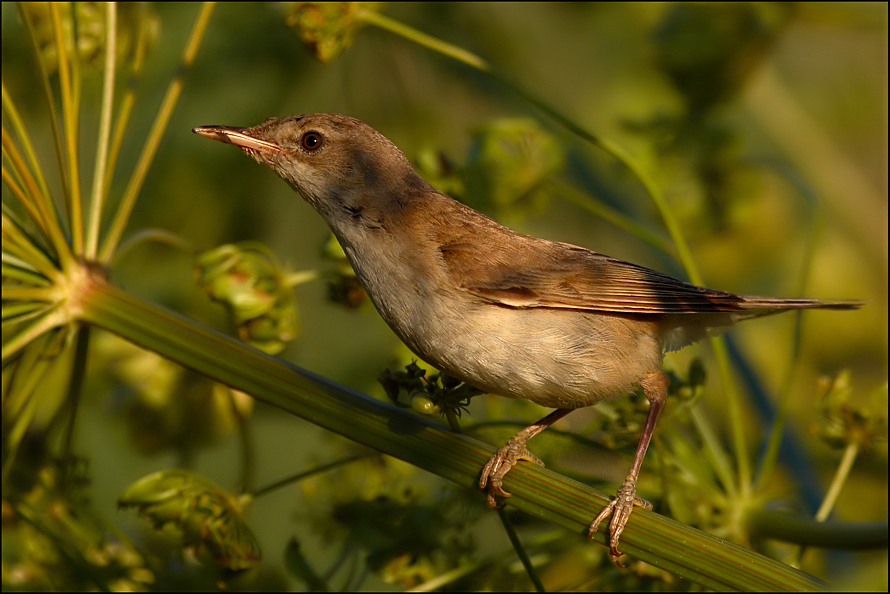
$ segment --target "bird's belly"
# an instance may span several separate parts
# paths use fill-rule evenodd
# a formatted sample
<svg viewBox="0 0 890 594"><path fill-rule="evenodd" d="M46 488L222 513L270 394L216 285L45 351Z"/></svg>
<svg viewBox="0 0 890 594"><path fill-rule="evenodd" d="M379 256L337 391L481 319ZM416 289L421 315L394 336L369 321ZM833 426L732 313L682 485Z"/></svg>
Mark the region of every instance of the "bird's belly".
<svg viewBox="0 0 890 594"><path fill-rule="evenodd" d="M477 302L461 309L431 307L408 324L390 324L403 341L420 357L441 370L487 392L514 398L526 399L541 405L556 408L578 408L627 394L650 372L661 369L662 347L657 324L652 320L597 314L576 310L539 308L517 309Z"/></svg>

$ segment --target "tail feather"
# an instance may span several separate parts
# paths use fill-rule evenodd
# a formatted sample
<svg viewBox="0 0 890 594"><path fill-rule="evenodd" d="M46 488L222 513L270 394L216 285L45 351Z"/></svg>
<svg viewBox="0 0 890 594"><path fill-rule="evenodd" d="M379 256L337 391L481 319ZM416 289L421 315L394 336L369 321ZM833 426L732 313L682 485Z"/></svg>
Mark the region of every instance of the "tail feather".
<svg viewBox="0 0 890 594"><path fill-rule="evenodd" d="M802 298L794 299L753 296L740 296L742 301L738 304L740 308L747 310L754 309L763 309L781 311L795 309L825 309L846 310L857 309L863 306L864 302L860 300L839 299L835 300Z"/></svg>
<svg viewBox="0 0 890 594"><path fill-rule="evenodd" d="M665 334L665 350L675 350L709 336L721 333L736 322L785 312L790 310L815 309L853 310L863 306L865 302L858 300L833 300L800 298L792 299L752 296L738 296L734 311L700 312L693 314L694 321L682 314L667 316L669 329Z"/></svg>

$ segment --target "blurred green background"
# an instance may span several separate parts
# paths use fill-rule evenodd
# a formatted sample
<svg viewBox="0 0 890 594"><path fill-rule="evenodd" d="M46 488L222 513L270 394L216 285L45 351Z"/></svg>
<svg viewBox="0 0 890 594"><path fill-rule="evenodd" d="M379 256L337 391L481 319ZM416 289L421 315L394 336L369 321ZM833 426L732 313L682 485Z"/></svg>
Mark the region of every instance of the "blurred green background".
<svg viewBox="0 0 890 594"><path fill-rule="evenodd" d="M385 15L485 58L503 76L629 153L653 177L678 219L708 286L742 294L864 299L867 306L856 312L805 313L799 366L795 371L788 428L812 458L815 483L827 483L839 458L808 429L818 422L817 378L849 368L854 402L866 403L887 378L887 7L886 3L711 5L702 11L676 3L460 3L392 3L381 8ZM523 232L582 246L685 278L674 258L579 206L577 195L592 197L664 239L663 224L637 178L604 152L584 143L497 80L379 28L367 25L354 31L353 45L324 64L313 56L284 22L289 4L219 4L130 222L130 232L159 227L185 240L188 250L147 241L122 254L110 272L113 283L224 331L230 331L223 308L210 302L194 281L193 254L245 239L263 242L289 270L336 269L320 255L329 234L320 217L277 177L236 150L190 133L198 124L255 125L268 117L317 112L345 113L365 121L393 141L427 175L490 216ZM90 460L94 506L135 536L145 529L136 515L115 512L117 497L126 486L147 473L186 462L221 485L230 486L239 475L242 451L228 431L208 429L206 441L180 449L146 445L144 432L125 413L129 391L109 364L117 347L99 341L91 379L90 404L77 430L78 449ZM299 337L278 356L364 392L384 397L375 379L383 368L401 366L411 358L367 302L354 310L331 302L324 279L298 285ZM286 542L296 534L309 561L327 568L340 552L332 525L311 518L325 506L319 487L302 486L273 493L253 506L249 519L266 556L260 579L266 587L300 587L279 567ZM258 404L252 429L254 474L259 485L331 458L349 446L305 422ZM199 8L186 2L150 5L158 36L140 80L136 111L118 169L131 169ZM17 12L3 3L3 77L48 164L52 158L49 128ZM734 344L770 396L779 391L791 360L792 315L748 322L731 333ZM544 137L542 154L505 175L539 166L545 174L495 200L496 166L484 163L486 141L504 118L532 118L514 125ZM857 466L834 517L848 521L886 521L887 467L886 452ZM886 589L886 551L823 558L804 569L855 587ZM530 405L486 397L475 400L465 424L491 416L532 423L545 412ZM669 364L684 369L698 355L709 369L705 403L718 424L724 422L720 389L707 344L670 355ZM509 546L494 516L473 507L477 550L506 550ZM755 457L767 429L758 404L749 408L749 444ZM416 472L404 484L436 494L452 488ZM596 411L573 414L560 428L582 432ZM777 482L773 497L795 499L795 487ZM600 477L613 484L623 475L624 461ZM99 85L86 84L83 103L96 102ZM375 574L362 587L383 590L390 586ZM95 112L85 111L82 130L95 129ZM112 187L113 197L127 180L120 175Z"/></svg>

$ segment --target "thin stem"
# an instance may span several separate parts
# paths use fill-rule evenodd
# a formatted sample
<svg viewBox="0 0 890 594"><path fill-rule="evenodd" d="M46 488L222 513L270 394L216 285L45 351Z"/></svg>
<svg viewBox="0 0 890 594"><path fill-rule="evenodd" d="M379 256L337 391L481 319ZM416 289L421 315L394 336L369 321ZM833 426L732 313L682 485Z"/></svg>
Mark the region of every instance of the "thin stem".
<svg viewBox="0 0 890 594"><path fill-rule="evenodd" d="M104 73L102 101L93 182L93 189L90 208L90 218L87 234L87 240L84 255L89 261L95 258L98 246L98 239L104 202L107 190L105 171L108 165L108 151L113 107L116 61L116 24L117 20L116 3L110 1L106 5L106 36Z"/></svg>
<svg viewBox="0 0 890 594"><path fill-rule="evenodd" d="M15 256L11 253L4 252L2 255L2 275L6 281L15 281L18 286L28 286L34 288L46 288L51 285L51 281L44 276L36 272L36 268L31 266L30 262L24 260ZM3 292L4 302L2 307L6 307L13 304L6 297L6 290L12 287L4 287Z"/></svg>
<svg viewBox="0 0 890 594"><path fill-rule="evenodd" d="M359 8L356 14L357 18L369 24L374 25L403 37L420 45L456 60L488 74L493 74L493 70L490 64L480 57L459 47L447 43L394 20L376 11Z"/></svg>
<svg viewBox="0 0 890 594"><path fill-rule="evenodd" d="M52 361L46 358L41 358L37 350L52 339L49 337L42 337L40 342L34 344L34 348L28 350L22 357L22 361L16 371L16 380L8 390L7 400L4 404L4 416L11 420L11 426L5 429L5 459L2 471L2 481L6 484L12 473L20 447L29 428L40 407L40 399L34 397L34 392L37 385L51 367Z"/></svg>
<svg viewBox="0 0 890 594"><path fill-rule="evenodd" d="M722 397L726 405L726 414L732 434L733 451L738 471L738 485L742 499L747 500L751 492L751 466L744 431L744 424L742 419L741 404L735 382L732 379L728 354L724 337L711 337L710 341L715 357L718 373L723 391Z"/></svg>
<svg viewBox="0 0 890 594"><path fill-rule="evenodd" d="M671 245L661 236L653 232L622 213L559 179L554 179L549 182L553 187L553 191L600 218L607 221L616 227L624 230L641 240L666 253L673 253Z"/></svg>
<svg viewBox="0 0 890 594"><path fill-rule="evenodd" d="M3 155L10 165L11 169L4 166L2 170L2 177L4 181L26 211L28 216L44 237L50 238L57 245L66 245L65 240L56 223L55 213L51 208L48 195L42 193L36 180L10 137L4 128L2 139Z"/></svg>
<svg viewBox="0 0 890 594"><path fill-rule="evenodd" d="M4 117L11 125L16 137L21 144L30 169L34 174L39 190L39 195L45 196L49 196L49 191L41 168L35 153L29 136L23 122L15 105L8 93L5 82L2 85L2 106ZM4 132L4 138L8 135Z"/></svg>
<svg viewBox="0 0 890 594"><path fill-rule="evenodd" d="M4 365L34 341L56 329L65 323L64 315L59 313L58 309L48 310L46 315L30 324L18 334L11 338L5 338L2 347L2 361Z"/></svg>
<svg viewBox="0 0 890 594"><path fill-rule="evenodd" d="M720 439L715 435L713 429L703 415L701 407L693 406L690 410L690 417L703 440L705 446L703 452L708 458L711 466L714 470L729 498L732 499L736 498L739 490L732 472L733 465L727 458Z"/></svg>
<svg viewBox="0 0 890 594"><path fill-rule="evenodd" d="M823 501L815 516L815 520L821 523L826 521L831 513L840 496L841 491L848 478L859 451L859 443L855 442L851 442L847 446L844 451L842 458ZM808 548L802 546L797 555L798 562L802 559Z"/></svg>
<svg viewBox="0 0 890 594"><path fill-rule="evenodd" d="M256 444L253 438L253 426L248 420L237 405L238 394L233 390L216 383L213 389L224 390L227 396L226 400L230 408L229 412L236 421L240 445L241 462L240 467L240 478L237 484L243 492L252 490L255 477Z"/></svg>
<svg viewBox="0 0 890 594"><path fill-rule="evenodd" d="M755 489L759 490L765 487L767 481L778 461L785 422L790 410L794 375L800 360L803 323L803 310L798 310L794 312L791 340L791 351L789 363L779 391L778 407L771 427L767 445L755 481ZM817 240L823 219L819 210L815 210L810 218L798 284L797 295L805 295L817 246ZM793 184L806 199L806 206L815 205L816 201L811 192L803 184L792 179Z"/></svg>
<svg viewBox="0 0 890 594"><path fill-rule="evenodd" d="M480 558L465 562L455 569L437 575L436 577L407 590L407 592L426 592L445 591L447 586L466 576L493 566L501 566L513 556L513 551L505 550L480 559ZM565 534L554 530L532 538L532 547L544 547L565 540Z"/></svg>
<svg viewBox="0 0 890 594"><path fill-rule="evenodd" d="M84 325L78 329L71 372L67 386L66 404L67 408L66 425L63 440L64 447L63 460L67 461L63 468L61 482L64 488L69 476L68 472L74 460L73 445L77 416L82 393L84 379L86 372L90 333L91 329L89 325Z"/></svg>
<svg viewBox="0 0 890 594"><path fill-rule="evenodd" d="M27 233L8 213L4 212L2 219L3 227L3 253L16 256L47 278L52 280L58 273L58 268L49 255L45 254L39 245L35 243ZM3 181L12 189L7 178L7 172L3 170ZM4 288L3 296L5 301L7 293L7 288ZM18 195L14 190L13 195Z"/></svg>
<svg viewBox="0 0 890 594"><path fill-rule="evenodd" d="M59 3L48 3L55 39L55 46L58 58L58 67L64 137L65 158L63 162L67 167L66 182L64 194L68 208L72 250L76 254L83 253L83 232L82 209L79 180L78 137L78 124L77 103L74 92L69 60L61 22ZM75 10L72 5L69 10Z"/></svg>
<svg viewBox="0 0 890 594"><path fill-rule="evenodd" d="M263 495L310 477L356 461L372 457L379 456L380 452L373 450L369 450L331 462L280 480L253 491L252 496L254 500Z"/></svg>
<svg viewBox="0 0 890 594"><path fill-rule="evenodd" d="M546 592L546 591L535 569L510 520L505 508L502 507L497 509L498 516L510 541L512 546L537 592Z"/></svg>
<svg viewBox="0 0 890 594"><path fill-rule="evenodd" d="M888 542L887 522L818 522L811 518L798 516L787 511L760 509L751 509L744 517L746 534L756 541L772 540L809 547L832 550L837 552L846 551L886 550Z"/></svg>
<svg viewBox="0 0 890 594"><path fill-rule="evenodd" d="M290 273L283 278L283 284L288 287L292 288L305 283L320 279L325 275L320 270L303 270Z"/></svg>
<svg viewBox="0 0 890 594"><path fill-rule="evenodd" d="M754 481L754 489L758 491L764 488L776 465L780 454L785 423L790 411L791 395L794 378L794 373L800 359L800 340L802 329L803 312L800 310L793 312L794 316L792 335L792 349L789 363L779 391L778 405L771 425L766 447Z"/></svg>
<svg viewBox="0 0 890 594"><path fill-rule="evenodd" d="M184 76L193 63L214 7L214 2L208 2L203 4L194 25L189 39L186 45L177 75L173 78L167 91L126 190L113 219L107 235L97 258L99 262L106 263L110 260L120 240L145 179L164 132L180 95L184 84Z"/></svg>
<svg viewBox="0 0 890 594"><path fill-rule="evenodd" d="M10 426L5 429L6 433L7 444L18 444L29 426L35 404L33 396L35 388L45 376L47 368L53 363L52 359L43 356L53 339L52 335L44 335L35 339L33 347L24 352L17 362L17 366L5 386L4 414L9 421ZM6 452L7 460L7 466L15 457L14 452Z"/></svg>
<svg viewBox="0 0 890 594"><path fill-rule="evenodd" d="M151 228L136 231L126 239L121 242L115 252L111 262L113 268L115 264L124 260L132 249L144 243L153 242L171 247L184 253L192 253L194 250L194 246L181 237L171 232L161 229Z"/></svg>
<svg viewBox="0 0 890 594"><path fill-rule="evenodd" d="M149 27L138 27L133 58L131 62L131 70L128 81L125 87L120 105L114 133L108 157L108 165L106 171L105 187L110 187L115 168L129 120L135 102L138 85L138 77L142 70L147 49L149 33ZM145 17L143 13L147 10L144 3L139 3L136 8L140 15L137 20Z"/></svg>
<svg viewBox="0 0 890 594"><path fill-rule="evenodd" d="M50 81L50 77L45 60L45 54L41 50L36 38L34 25L30 17L29 11L25 9L23 3L19 3L18 8L32 47L33 53L40 69L40 77L46 99L50 119L52 123L50 127L53 135L57 162L59 166L63 187L68 185L66 170L64 166L65 160L61 133L62 129L58 119L58 113ZM62 227L63 223L58 212L51 208L48 190L41 193L33 193L32 196L41 196L46 207L46 211L52 214L46 218L48 235L53 242L62 267L67 269L73 261L73 257L69 251Z"/></svg>
<svg viewBox="0 0 890 594"><path fill-rule="evenodd" d="M824 500L816 514L815 519L820 522L825 521L833 509L840 495L840 493L851 471L859 450L859 444L856 442L851 442L846 448L843 455Z"/></svg>
<svg viewBox="0 0 890 594"><path fill-rule="evenodd" d="M453 409L447 408L445 411L445 416L448 423L452 431L459 433L464 433L459 423L457 415Z"/></svg>

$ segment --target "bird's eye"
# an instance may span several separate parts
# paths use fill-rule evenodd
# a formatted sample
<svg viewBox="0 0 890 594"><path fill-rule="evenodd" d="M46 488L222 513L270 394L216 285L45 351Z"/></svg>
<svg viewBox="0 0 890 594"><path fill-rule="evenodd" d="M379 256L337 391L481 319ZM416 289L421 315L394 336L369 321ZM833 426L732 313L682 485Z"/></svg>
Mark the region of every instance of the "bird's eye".
<svg viewBox="0 0 890 594"><path fill-rule="evenodd" d="M320 149L323 143L323 138L321 134L317 132L311 131L303 134L301 138L301 146L306 150L311 152Z"/></svg>

